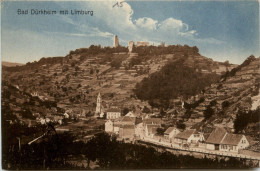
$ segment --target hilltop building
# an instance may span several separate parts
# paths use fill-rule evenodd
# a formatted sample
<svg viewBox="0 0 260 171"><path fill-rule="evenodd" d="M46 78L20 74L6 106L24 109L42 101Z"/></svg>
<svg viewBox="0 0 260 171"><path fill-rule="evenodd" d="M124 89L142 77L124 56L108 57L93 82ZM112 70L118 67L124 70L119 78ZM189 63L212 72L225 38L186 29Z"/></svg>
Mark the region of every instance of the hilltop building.
<svg viewBox="0 0 260 171"><path fill-rule="evenodd" d="M163 47L165 47L165 42L161 42L160 46Z"/></svg>
<svg viewBox="0 0 260 171"><path fill-rule="evenodd" d="M114 46L115 48L119 46L119 42L118 37L116 34L114 37Z"/></svg>
<svg viewBox="0 0 260 171"><path fill-rule="evenodd" d="M137 47L142 46L149 46L149 42L139 41L137 41Z"/></svg>
<svg viewBox="0 0 260 171"><path fill-rule="evenodd" d="M131 53L133 49L134 43L133 41L129 41L128 43L128 47L129 53Z"/></svg>
<svg viewBox="0 0 260 171"><path fill-rule="evenodd" d="M96 112L95 110L95 117L100 117L98 116L103 117L104 114L102 105L102 101L100 91L97 98Z"/></svg>

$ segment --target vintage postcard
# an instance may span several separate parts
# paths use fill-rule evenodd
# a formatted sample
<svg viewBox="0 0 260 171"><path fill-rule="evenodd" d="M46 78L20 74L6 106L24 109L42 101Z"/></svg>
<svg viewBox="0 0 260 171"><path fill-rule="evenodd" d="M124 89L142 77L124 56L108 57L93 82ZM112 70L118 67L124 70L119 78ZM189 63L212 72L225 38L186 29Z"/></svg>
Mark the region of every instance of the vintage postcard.
<svg viewBox="0 0 260 171"><path fill-rule="evenodd" d="M259 122L260 104L259 84L260 80L259 11L259 2L255 0L221 1L172 0L150 1L113 0L105 1L9 1L1 0L1 151L1 165L4 170L71 170L106 169L110 170L135 169L245 169L259 168L260 164Z"/></svg>

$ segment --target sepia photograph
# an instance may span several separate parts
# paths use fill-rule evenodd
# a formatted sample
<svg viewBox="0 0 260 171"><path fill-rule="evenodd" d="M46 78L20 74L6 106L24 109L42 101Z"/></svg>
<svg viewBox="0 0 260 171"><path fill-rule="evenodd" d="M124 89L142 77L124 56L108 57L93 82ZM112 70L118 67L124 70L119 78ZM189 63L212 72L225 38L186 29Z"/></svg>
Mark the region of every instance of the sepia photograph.
<svg viewBox="0 0 260 171"><path fill-rule="evenodd" d="M218 1L208 0L139 0L97 0L63 1L1 0L1 165L1 169L6 170L152 170L177 169L256 169L260 167L260 39L259 0L222 0Z"/></svg>

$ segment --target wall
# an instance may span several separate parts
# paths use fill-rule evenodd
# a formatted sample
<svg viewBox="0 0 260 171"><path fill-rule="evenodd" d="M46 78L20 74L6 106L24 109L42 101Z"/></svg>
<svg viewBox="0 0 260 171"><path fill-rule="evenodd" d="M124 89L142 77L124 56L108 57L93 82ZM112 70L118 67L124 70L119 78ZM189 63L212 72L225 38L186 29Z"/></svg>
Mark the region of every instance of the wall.
<svg viewBox="0 0 260 171"><path fill-rule="evenodd" d="M178 129L174 129L169 135L169 139L174 138L180 131Z"/></svg>
<svg viewBox="0 0 260 171"><path fill-rule="evenodd" d="M206 149L213 150L215 150L215 148L214 144L206 144Z"/></svg>
<svg viewBox="0 0 260 171"><path fill-rule="evenodd" d="M114 133L119 133L119 127L114 127Z"/></svg>
<svg viewBox="0 0 260 171"><path fill-rule="evenodd" d="M233 145L220 145L220 151L223 151L230 152L228 151L233 152L238 152L238 147Z"/></svg>
<svg viewBox="0 0 260 171"><path fill-rule="evenodd" d="M188 139L188 142L191 143L197 143L199 141L200 137L201 136L196 137L195 138L193 133Z"/></svg>
<svg viewBox="0 0 260 171"><path fill-rule="evenodd" d="M105 131L108 132L113 132L113 123L108 121L108 122L105 123Z"/></svg>
<svg viewBox="0 0 260 171"><path fill-rule="evenodd" d="M242 138L238 144L238 148L241 149L243 149L249 146L249 143L245 136L243 134ZM242 141L245 141L245 143L242 143Z"/></svg>
<svg viewBox="0 0 260 171"><path fill-rule="evenodd" d="M239 152L237 153L247 155L258 157L259 157L260 153L259 152L249 151L251 150L246 150L242 149L244 150L241 149L237 151Z"/></svg>
<svg viewBox="0 0 260 171"><path fill-rule="evenodd" d="M107 119L115 119L120 117L122 115L118 112L107 112Z"/></svg>

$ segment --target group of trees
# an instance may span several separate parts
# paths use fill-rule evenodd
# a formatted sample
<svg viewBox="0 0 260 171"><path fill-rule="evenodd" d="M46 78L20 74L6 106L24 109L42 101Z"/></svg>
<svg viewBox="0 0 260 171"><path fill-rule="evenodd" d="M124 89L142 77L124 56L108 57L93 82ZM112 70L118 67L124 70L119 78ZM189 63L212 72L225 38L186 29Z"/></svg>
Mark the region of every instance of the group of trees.
<svg viewBox="0 0 260 171"><path fill-rule="evenodd" d="M166 104L169 104L169 100L182 96L182 97L187 98L193 95L200 93L204 88L217 80L218 76L214 74L204 74L196 72L194 68L187 67L183 65L184 59L181 59L177 61L172 61L167 64L159 71L152 74L148 77L144 78L140 83L137 83L134 92L137 97L142 100L148 100L150 104L154 107L159 107ZM165 105L164 108L168 108Z"/></svg>
<svg viewBox="0 0 260 171"><path fill-rule="evenodd" d="M133 51L133 52L138 53L139 56L144 56L151 55L155 56L167 54L171 54L179 52L185 53L186 54L199 55L199 50L196 46L192 47L190 47L187 45L182 46L180 45L170 45L166 47L162 46L134 46Z"/></svg>
<svg viewBox="0 0 260 171"><path fill-rule="evenodd" d="M247 127L249 123L259 123L260 121L259 112L260 114L260 109L259 107L255 110L251 110L248 112L247 112L240 110L237 112L236 119L234 121L234 125L235 133L238 133L242 131Z"/></svg>
<svg viewBox="0 0 260 171"><path fill-rule="evenodd" d="M78 54L82 54L83 58L84 56L86 57L90 55L105 54L109 54L123 52L128 52L128 48L123 46L113 47L102 47L99 45L92 45L88 48L83 48L77 49L74 51L70 51L69 55Z"/></svg>
<svg viewBox="0 0 260 171"><path fill-rule="evenodd" d="M253 55L252 55L248 57L242 64L237 67L232 69L231 71L228 71L223 75L220 77L225 80L228 76L229 77L234 76L236 72L242 70L240 69L248 65L253 61L256 59Z"/></svg>

